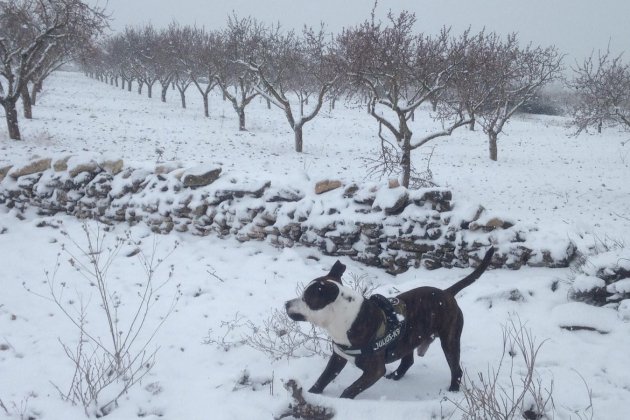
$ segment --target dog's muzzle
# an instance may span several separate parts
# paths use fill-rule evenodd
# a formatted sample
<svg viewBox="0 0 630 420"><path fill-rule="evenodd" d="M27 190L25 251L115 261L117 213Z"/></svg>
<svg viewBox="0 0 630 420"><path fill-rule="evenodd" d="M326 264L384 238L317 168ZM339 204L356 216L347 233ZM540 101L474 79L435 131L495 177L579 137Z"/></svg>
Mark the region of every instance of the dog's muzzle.
<svg viewBox="0 0 630 420"><path fill-rule="evenodd" d="M295 312L294 309L295 304L295 300L296 299L285 302L285 307L287 314L292 320L297 321L306 321L306 319L304 315L298 312Z"/></svg>

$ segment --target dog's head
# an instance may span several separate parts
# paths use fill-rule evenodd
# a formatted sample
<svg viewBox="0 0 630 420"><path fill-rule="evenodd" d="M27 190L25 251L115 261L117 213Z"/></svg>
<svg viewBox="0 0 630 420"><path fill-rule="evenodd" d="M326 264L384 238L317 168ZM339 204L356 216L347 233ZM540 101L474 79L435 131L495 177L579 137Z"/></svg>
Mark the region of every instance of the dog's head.
<svg viewBox="0 0 630 420"><path fill-rule="evenodd" d="M328 328L332 323L339 322L345 324L348 320L352 321L356 315L357 307L361 305L362 298L360 294L342 285L341 277L346 268L341 262L337 261L326 276L320 277L313 280L307 285L301 297L288 301L285 305L288 316L294 321L307 321L324 328Z"/></svg>

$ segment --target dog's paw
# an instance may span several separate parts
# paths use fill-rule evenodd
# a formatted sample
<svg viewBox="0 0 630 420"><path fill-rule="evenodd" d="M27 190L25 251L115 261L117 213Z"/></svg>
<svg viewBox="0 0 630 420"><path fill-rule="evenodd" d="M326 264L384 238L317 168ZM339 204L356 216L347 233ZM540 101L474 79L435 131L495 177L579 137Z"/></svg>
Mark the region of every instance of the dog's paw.
<svg viewBox="0 0 630 420"><path fill-rule="evenodd" d="M397 371L393 371L395 372L390 373L385 376L388 379L394 380L396 381L402 378L405 375L399 375Z"/></svg>
<svg viewBox="0 0 630 420"><path fill-rule="evenodd" d="M340 396L340 398L349 399L354 399L356 395L354 392L348 392L348 390L345 390Z"/></svg>
<svg viewBox="0 0 630 420"><path fill-rule="evenodd" d="M323 389L316 388L315 385L308 390L309 393L316 394L321 394L323 391Z"/></svg>

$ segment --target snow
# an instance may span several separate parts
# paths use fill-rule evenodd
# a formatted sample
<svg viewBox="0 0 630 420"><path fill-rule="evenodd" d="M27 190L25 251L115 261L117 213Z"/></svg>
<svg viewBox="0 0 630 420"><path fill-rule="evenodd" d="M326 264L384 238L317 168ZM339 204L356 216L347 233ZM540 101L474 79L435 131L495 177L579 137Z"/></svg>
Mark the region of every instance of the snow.
<svg viewBox="0 0 630 420"><path fill-rule="evenodd" d="M394 205L400 201L403 197L408 195L406 188L402 187L398 187L394 188L386 189L384 188L380 189L377 193L373 204L373 208L377 208L385 209L394 207Z"/></svg>
<svg viewBox="0 0 630 420"><path fill-rule="evenodd" d="M105 241L129 234L128 242L111 266L108 279L121 298L119 318L128 323L144 273L137 256L126 257L138 247L144 254L166 259L155 276L164 281L172 264L174 276L163 286L146 322L152 327L160 323L174 297L182 296L148 348L158 349L156 365L142 382L119 400L119 405L107 418L227 419L270 418L282 412L291 401L282 384L292 378L308 390L326 365L326 356L317 356L275 360L240 341L296 295L298 286L326 273L337 258L324 256L316 249L303 247L276 249L267 244L178 233L155 237L146 226L114 226ZM327 110L304 128L305 154L293 153L293 133L281 113L256 100L247 112L248 132L239 132L232 107L216 95L211 98L210 119L203 118L200 96L190 90L187 110L179 109L179 100L170 90L167 104L100 83L75 73L54 73L40 96L33 121L20 120L24 142L8 141L5 130L0 128L0 164L28 162L33 155L58 159L72 155L69 163L121 158L137 169L125 182L143 179L158 164L206 171L218 162L236 183L221 178L212 188L256 188L265 182L290 181L297 196L322 179L340 179L346 186L354 182L361 186L356 197L368 197L376 179L366 179L364 156L377 150L376 125L363 110L339 104L333 113ZM583 253L592 254L598 237L630 242L630 167L627 159L627 134L610 130L599 136L569 137L564 117L518 116L508 125L506 134L499 138L499 162L490 162L483 133L462 129L447 139L436 141L430 166L437 182L453 192L454 218L470 219L482 204L490 215L538 229L523 239L556 253L563 251L571 239ZM630 399L630 370L627 366L627 352L630 347L630 301L622 301L618 308L597 308L568 300L573 274L570 269L524 268L518 271L491 270L457 296L466 320L462 340L462 367L472 376L496 366L503 350L501 326L516 315L543 345L539 354L539 377L546 384L553 383L556 418L568 419L589 411L588 387L592 392L594 418L624 419ZM91 307L89 328L102 328L94 289L69 263L60 246L86 243L80 221L66 216L41 218L30 210L18 218L18 211L0 207L0 284L0 398L16 420L22 413L43 419L86 418L83 409L62 401L54 384L66 391L74 370L58 341L76 345L78 332L51 301L46 276L60 263L55 279L69 285L64 300L76 309L81 295ZM439 344L435 342L400 381L381 380L350 402L337 397L361 372L350 365L319 396L306 394L309 401L334 408L338 419L423 418L447 416L454 408L444 397L457 400L461 395L447 392L449 371ZM364 276L377 286L375 292L390 296L423 285L446 288L471 272L465 269L437 270L412 269L395 277L345 258L338 258L348 267L344 278ZM591 258L575 282L582 290L592 286L598 269L608 266L630 267L627 249L618 248ZM340 205L344 187L300 204L322 212L316 224L326 226L326 209ZM412 130L420 137L433 123L418 114ZM378 202L386 206L400 196L396 190L379 190ZM414 152L416 168L426 166L426 154L420 149ZM155 192L143 198L150 205L169 198ZM596 330L567 331L562 326L585 326ZM203 343L210 337L224 341L225 345ZM615 285L616 290L630 288L625 280ZM120 184L111 191L117 195L127 186ZM429 208L417 218L431 217ZM158 162L157 148L164 150ZM308 209L296 208L296 215Z"/></svg>
<svg viewBox="0 0 630 420"><path fill-rule="evenodd" d="M617 313L614 309L596 307L580 302L571 302L561 305L559 305L553 309L551 314L554 321L560 328L586 328L593 329L601 333L610 333L617 324Z"/></svg>
<svg viewBox="0 0 630 420"><path fill-rule="evenodd" d="M594 276L577 275L573 282L573 289L577 292L587 292L592 290L596 288L601 288L607 286L604 280Z"/></svg>

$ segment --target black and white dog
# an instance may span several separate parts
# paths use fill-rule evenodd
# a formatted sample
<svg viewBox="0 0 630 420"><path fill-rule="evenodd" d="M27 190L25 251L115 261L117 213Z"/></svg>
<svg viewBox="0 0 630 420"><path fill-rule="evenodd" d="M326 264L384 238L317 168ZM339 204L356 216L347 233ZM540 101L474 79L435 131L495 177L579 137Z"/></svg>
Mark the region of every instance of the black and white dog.
<svg viewBox="0 0 630 420"><path fill-rule="evenodd" d="M352 289L342 285L341 278L346 268L338 260L327 275L315 279L308 284L301 297L286 302L286 310L289 317L296 321L307 321L326 330L333 343L333 353L324 371L308 392L319 393L340 373L349 359L363 372L360 378L343 391L341 398L352 398L371 386L386 373L386 364L401 359L400 366L386 377L397 380L403 377L414 361L413 351L417 349L418 356L423 356L435 337L439 337L442 348L451 371L450 391L458 391L462 375L460 364L460 339L463 327L463 315L455 299L456 294L479 278L491 262L494 248L490 248L477 268L467 277L445 290L432 287L420 287L403 293L392 299L387 299L377 294L368 299Z"/></svg>

